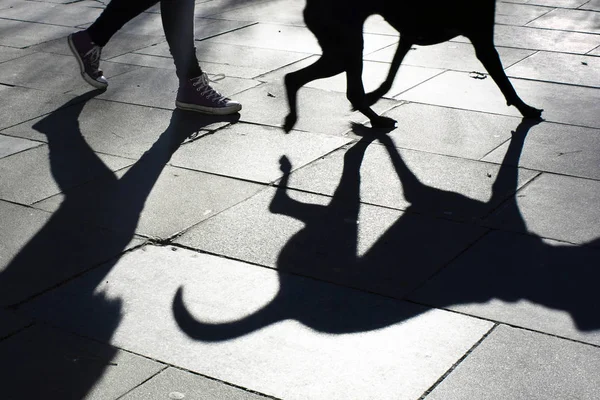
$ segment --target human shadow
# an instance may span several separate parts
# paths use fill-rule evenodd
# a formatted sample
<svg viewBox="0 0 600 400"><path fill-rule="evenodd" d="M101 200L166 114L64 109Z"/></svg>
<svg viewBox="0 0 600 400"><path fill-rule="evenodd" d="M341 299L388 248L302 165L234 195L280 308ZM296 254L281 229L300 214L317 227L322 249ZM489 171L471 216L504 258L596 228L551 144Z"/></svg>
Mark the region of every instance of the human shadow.
<svg viewBox="0 0 600 400"><path fill-rule="evenodd" d="M376 137L387 150L402 185L405 197L412 204L389 227L361 257L357 253L358 215L367 205L360 203L360 170L365 151L375 137L364 137L345 153L342 178L328 205L307 204L293 199L286 193L291 166L284 156L280 162L284 174L270 205L270 211L300 220L305 224L282 248L277 261L280 284L279 292L267 305L246 317L226 323L209 323L196 318L185 307L182 287L177 291L173 303L174 316L181 329L192 338L203 341L223 341L239 337L283 320L295 320L316 331L338 334L374 330L407 320L428 310L423 304L400 302L391 299L406 299L442 271L452 272L457 267L463 286L455 290L451 284L440 285L443 290L436 299L426 298L422 303L439 307L498 299L525 299L555 309L567 311L581 330L600 329L600 322L595 315L592 286L599 276L598 268L592 268L598 261L600 253L596 251L594 259L589 259L588 248L550 244L530 232L519 241L516 234L496 231L477 225L431 218L426 215L439 215L450 204L479 216L489 213L489 205L503 202L504 210L514 214L517 222L512 229L527 232L514 195L518 187L518 162L527 133L538 121L524 119L513 133L511 141L493 186L491 198L485 202L472 199L459 193L437 189L422 183L406 165L390 138L384 135ZM494 260L471 260L466 256L466 267L459 254L466 248L476 248L487 239L492 242L487 245L505 257ZM522 271L504 276L502 280L481 284L478 280L488 272L488 264L497 263L492 272L502 275L503 262L509 262L509 272ZM494 247L503 245L494 241L496 234L505 235L519 244L518 248ZM538 262L541 257L546 264L540 271ZM318 282L303 277L318 278ZM600 245L597 239L592 245Z"/></svg>
<svg viewBox="0 0 600 400"><path fill-rule="evenodd" d="M51 174L64 195L63 201L40 229L0 273L0 305L16 307L23 305L36 296L33 315L42 322L48 317L52 324L73 326L84 325L90 329L95 339L108 344L121 320L122 303L120 299L109 298L97 288L127 249L132 247L138 222L149 194L171 156L188 137L206 125L219 121L235 122L239 116L220 117L202 116L182 111L174 111L168 127L153 145L119 178L87 143L82 134L78 120L86 102L100 91L95 91L74 99L34 124L33 128L47 137ZM3 395L7 398L47 398L48 383L51 382L52 398L84 399L110 365L116 351L113 347L93 344L78 346L76 340L67 343L43 330L38 334L32 332L25 347L27 351L35 348L39 353L26 353L33 359L23 360L23 348L16 346L7 351L15 353L6 356L21 361L2 372L8 384L3 385ZM74 285L76 296L72 293L61 300L60 314L45 305L44 298L38 296L86 272L86 278ZM93 196L89 196L88 185L73 187L94 178L103 185L101 190L93 190ZM25 385L17 384L25 378L32 379L34 384ZM77 356L67 360L67 351L78 352ZM18 340L22 333L13 338Z"/></svg>

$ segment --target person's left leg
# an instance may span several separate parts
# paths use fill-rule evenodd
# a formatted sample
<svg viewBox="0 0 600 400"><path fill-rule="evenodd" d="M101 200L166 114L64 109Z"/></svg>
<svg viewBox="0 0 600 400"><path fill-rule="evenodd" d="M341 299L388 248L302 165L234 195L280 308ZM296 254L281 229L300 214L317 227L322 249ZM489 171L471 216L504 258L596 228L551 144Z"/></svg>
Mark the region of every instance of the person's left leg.
<svg viewBox="0 0 600 400"><path fill-rule="evenodd" d="M176 106L181 109L205 113L222 115L235 113L242 109L241 104L222 95L211 86L208 78L199 65L194 44L194 12L195 4L194 0L161 0L161 15L166 39L173 57L179 82L179 87L176 100Z"/></svg>

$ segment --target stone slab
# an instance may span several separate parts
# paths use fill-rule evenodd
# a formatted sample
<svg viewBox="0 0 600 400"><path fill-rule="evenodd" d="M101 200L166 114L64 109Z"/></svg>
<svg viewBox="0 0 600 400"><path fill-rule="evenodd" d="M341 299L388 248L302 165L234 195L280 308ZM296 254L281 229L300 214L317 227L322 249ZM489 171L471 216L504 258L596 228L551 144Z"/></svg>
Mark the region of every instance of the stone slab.
<svg viewBox="0 0 600 400"><path fill-rule="evenodd" d="M385 97L393 97L425 81L442 72L441 69L426 68L409 66L403 66L399 71L390 89ZM363 72L362 77L364 88L367 93L378 88L388 75L390 65L386 63L365 61L363 64ZM281 84L284 76L288 73L293 72L312 64L320 57L313 56L260 77L259 80ZM318 89L335 91L345 93L347 86L346 73L342 73L330 78L320 79L310 82L305 86Z"/></svg>
<svg viewBox="0 0 600 400"><path fill-rule="evenodd" d="M316 398L345 399L353 397L387 399L414 399L421 395L491 328L492 323L438 310L433 310L293 276L278 277L275 271L181 249L150 247L126 255L112 270L98 270L60 291L39 300L28 309L37 316L93 337L102 333L100 322L89 318L90 289L121 305L121 319L112 331L111 344L130 351L254 391L279 398L294 399ZM195 317L216 325L214 333L205 337L203 328L184 318L186 305ZM264 306L269 307L268 316L246 324L246 318ZM173 304L173 294L185 283L184 295ZM230 330L228 322L237 320L242 328ZM107 274L98 287L99 276Z"/></svg>
<svg viewBox="0 0 600 400"><path fill-rule="evenodd" d="M407 66L417 66L422 67L447 69L470 72L473 71L485 71L484 67L476 57L473 46L469 43L451 42L445 42L440 44L431 46L413 46L412 50L408 53L403 61L400 71ZM520 61L534 53L534 51L521 49L501 47L496 47L505 68L510 66ZM365 57L366 60L370 60L390 63L396 50L396 46L389 46L389 47L370 54Z"/></svg>
<svg viewBox="0 0 600 400"><path fill-rule="evenodd" d="M349 142L349 139L315 133L294 131L287 134L281 129L250 124L240 123L202 138L182 147L172 158L171 163L176 166L257 182L269 183L279 179L282 175L279 166L279 160L282 155L287 155L292 161L295 167L299 168L325 155Z"/></svg>
<svg viewBox="0 0 600 400"><path fill-rule="evenodd" d="M527 58L508 68L506 72L508 76L513 77L545 81L600 88L600 60L598 57L568 54L545 52L539 52Z"/></svg>
<svg viewBox="0 0 600 400"><path fill-rule="evenodd" d="M231 10L225 10L225 12L210 14L212 18L218 18L230 20L245 21L253 21L265 23L270 23L286 25L290 25L305 26L303 16L303 12L305 3L294 0L276 0L272 1L264 1Z"/></svg>
<svg viewBox="0 0 600 400"><path fill-rule="evenodd" d="M77 123L77 129L93 151L133 159L139 159L144 152L148 151L164 132L176 130L182 134L173 135L173 139L183 140L187 135L192 136L197 133L206 133L224 126L236 119L232 117L209 116L196 113L164 110L101 100L91 99L83 105L75 105L55 112L52 121L52 129L58 132L72 129L73 124ZM43 119L40 118L6 129L3 134L47 142L48 136L33 128Z"/></svg>
<svg viewBox="0 0 600 400"><path fill-rule="evenodd" d="M38 90L16 87L9 87L0 85L0 109L3 110L3 115L0 121L0 129L6 128L48 113L62 106L75 96L47 92Z"/></svg>
<svg viewBox="0 0 600 400"><path fill-rule="evenodd" d="M409 295L410 299L419 303L454 311L596 345L600 345L600 321L597 317L597 310L600 305L600 299L594 286L600 276L600 250L541 238L534 235L522 235L494 230L459 257L413 294Z"/></svg>
<svg viewBox="0 0 600 400"><path fill-rule="evenodd" d="M0 135L0 159L5 157L31 148L36 147L41 145L41 143L23 139L10 137L4 135Z"/></svg>
<svg viewBox="0 0 600 400"><path fill-rule="evenodd" d="M219 400L228 399L251 400L265 400L269 398L225 384L218 381L185 371L170 367L135 389L125 395L121 400L139 400L167 398L184 398L188 397L205 400Z"/></svg>
<svg viewBox="0 0 600 400"><path fill-rule="evenodd" d="M590 55L599 56L600 56L600 46L598 47L597 48L593 50L586 54Z"/></svg>
<svg viewBox="0 0 600 400"><path fill-rule="evenodd" d="M498 1L496 4L495 23L497 24L516 25L521 26L525 25L529 22L538 18L551 11L551 8L525 4L514 4L516 3Z"/></svg>
<svg viewBox="0 0 600 400"><path fill-rule="evenodd" d="M351 106L345 95L341 93L308 88L301 88L298 93L298 120L294 129L319 133L335 134L339 135L348 132L352 122L362 123L368 120L364 115L350 110ZM282 84L265 84L236 95L235 99L243 104L241 121L276 127L282 127L285 116L290 112L287 104L285 91ZM398 104L396 100L382 99L374 105L373 110L380 114Z"/></svg>
<svg viewBox="0 0 600 400"><path fill-rule="evenodd" d="M589 0L509 0L513 3L528 4L537 5L551 7L574 8L576 8L587 2Z"/></svg>
<svg viewBox="0 0 600 400"><path fill-rule="evenodd" d="M64 27L53 25L34 23L29 22L0 19L0 30L3 33L0 37L0 45L11 47L23 48L37 44L67 36L72 32L73 28Z"/></svg>
<svg viewBox="0 0 600 400"><path fill-rule="evenodd" d="M170 70L141 67L133 71L118 76L111 79L109 89L96 97L96 98L119 102L173 110L178 87L178 79L174 71ZM227 77L210 85L226 96L233 96L237 93L258 85L261 82L231 77ZM82 91L76 90L73 94L81 94Z"/></svg>
<svg viewBox="0 0 600 400"><path fill-rule="evenodd" d="M261 2L270 1L273 0L257 0L253 1L249 4L243 0L213 0L207 1L201 0L196 2L196 4L194 12L196 17L210 17L216 14L225 12L237 9L256 5Z"/></svg>
<svg viewBox="0 0 600 400"><path fill-rule="evenodd" d="M0 72L0 83L62 93L75 91L83 93L94 88L82 79L78 63L74 57L47 53L35 53L17 59L3 63ZM103 62L102 66L105 76L109 78L134 70L138 67L108 62Z"/></svg>
<svg viewBox="0 0 600 400"><path fill-rule="evenodd" d="M0 305L14 305L45 291L93 267L114 257L125 250L142 242L132 235L117 235L110 232L92 228L82 222L78 215L70 211L68 204L53 215L40 210L0 201L0 215L3 221L2 238L0 245Z"/></svg>
<svg viewBox="0 0 600 400"><path fill-rule="evenodd" d="M497 165L404 149L394 149L396 153L392 154L382 146L374 144L368 148L360 166L360 200L367 203L459 220L478 220L486 216L510 195L537 175L535 171L521 170L508 166L501 167ZM333 196L344 176L355 176L358 165L344 161L350 154L350 150L336 152L294 173L290 179L290 187ZM398 161L389 162L391 157Z"/></svg>
<svg viewBox="0 0 600 400"><path fill-rule="evenodd" d="M566 9L556 9L527 24L529 26L550 29L569 31L574 31L588 33L600 34L600 18L596 12L590 11Z"/></svg>
<svg viewBox="0 0 600 400"><path fill-rule="evenodd" d="M93 179L97 178L132 164L132 160L106 155L97 155L77 144L71 145L64 143L57 144L58 151L53 154L47 145L41 146L0 159L0 174L2 182L0 190L0 198L22 204L29 205ZM76 165L79 169L72 169ZM79 154L76 150L82 150Z"/></svg>
<svg viewBox="0 0 600 400"><path fill-rule="evenodd" d="M262 189L262 186L180 168L162 166L161 157L150 157L146 157L131 167L119 172L115 177L94 181L89 184L36 204L38 208L50 211L56 210L64 199L76 199L71 202L71 211L80 215L82 220L113 231L135 232L148 237L167 239L194 225L251 196ZM135 224L123 222L136 218Z"/></svg>
<svg viewBox="0 0 600 400"><path fill-rule="evenodd" d="M320 54L321 50L316 39L307 28L288 25L264 24L260 23L207 40L211 42L240 45L245 46L313 54ZM398 38L394 36L367 34L364 35L364 54L368 54L397 42Z"/></svg>
<svg viewBox="0 0 600 400"><path fill-rule="evenodd" d="M568 53L583 54L600 45L600 36L593 34L545 29L504 25L496 25L494 29L494 41L496 46L505 47L513 47L523 49L562 52ZM467 38L461 36L453 40L455 41L469 42Z"/></svg>
<svg viewBox="0 0 600 400"><path fill-rule="evenodd" d="M18 49L9 47L1 46L0 47L0 63L1 63L14 59L30 54L32 52L28 49Z"/></svg>
<svg viewBox="0 0 600 400"><path fill-rule="evenodd" d="M507 107L505 99L500 90L489 76L484 79L474 79L465 73L448 71L400 95L397 99L450 107L515 116L521 116L516 107ZM596 112L600 94L597 89L591 88L517 79L513 78L511 82L518 94L526 103L538 108L544 109L542 116L545 120L595 128L600 127L600 114Z"/></svg>
<svg viewBox="0 0 600 400"><path fill-rule="evenodd" d="M550 172L600 180L600 130L548 123L544 123L532 128L527 137L519 163L521 167ZM506 151L508 144L504 144L486 156L483 160L500 163Z"/></svg>
<svg viewBox="0 0 600 400"><path fill-rule="evenodd" d="M3 364L0 370L4 378L3 391L7 399L51 397L57 398L100 399L117 399L161 370L164 366L154 361L143 358L94 341L45 327L35 326L0 343L0 356L4 359L12 362Z"/></svg>
<svg viewBox="0 0 600 400"><path fill-rule="evenodd" d="M397 147L477 160L483 157L504 142L510 139L512 133L518 126L521 119L510 117L414 103L408 103L390 110L384 114L398 121L398 127L388 134L393 140Z"/></svg>
<svg viewBox="0 0 600 400"><path fill-rule="evenodd" d="M156 45L165 41L164 36L153 36L125 33L118 31L102 49L101 60L108 60L130 52L135 51ZM31 50L49 53L60 54L73 57L66 38L59 39L50 41L30 47ZM104 68L105 63L101 63L101 68Z"/></svg>
<svg viewBox="0 0 600 400"><path fill-rule="evenodd" d="M425 400L440 400L473 399L490 400L494 399L537 400L566 398L570 397L585 400L596 399L600 393L600 385L596 377L597 368L600 367L600 350L596 347L590 346L501 325L497 328L427 396Z"/></svg>
<svg viewBox="0 0 600 400"><path fill-rule="evenodd" d="M56 4L51 4L40 2L23 1L19 4L6 9L0 9L0 18L6 19L40 23L54 25L71 27L93 22L100 15L102 10L95 8L86 7L75 4L70 5Z"/></svg>
<svg viewBox="0 0 600 400"><path fill-rule="evenodd" d="M294 191L279 193L273 190L268 190L197 226L177 239L177 243L212 253L263 265L294 273L397 298L401 298L420 284L467 247L483 233L481 228L363 204L356 204L351 193L339 193L333 199ZM436 250L431 251L433 242Z"/></svg>
<svg viewBox="0 0 600 400"><path fill-rule="evenodd" d="M537 179L518 192L516 207L513 202L502 207L491 217L490 223L496 226L523 232L526 231L545 238L550 238L580 244L588 244L596 247L600 246L600 211L597 206L600 196L600 182L586 179L544 173Z"/></svg>
<svg viewBox="0 0 600 400"><path fill-rule="evenodd" d="M295 62L306 57L306 53L300 53L243 46L232 44L215 43L208 41L201 41L196 43L196 53L199 61L203 68L207 65L217 64L223 68L229 67L233 70L238 69L242 70L246 69L258 71L259 73L253 76L263 74ZM165 43L139 50L136 53L167 57L170 57L168 46ZM214 73L222 72L229 76L240 76L233 73L227 73L224 71L215 70Z"/></svg>
<svg viewBox="0 0 600 400"><path fill-rule="evenodd" d="M600 11L600 1L598 0L590 0L583 5L579 7L579 8L583 10L587 10Z"/></svg>

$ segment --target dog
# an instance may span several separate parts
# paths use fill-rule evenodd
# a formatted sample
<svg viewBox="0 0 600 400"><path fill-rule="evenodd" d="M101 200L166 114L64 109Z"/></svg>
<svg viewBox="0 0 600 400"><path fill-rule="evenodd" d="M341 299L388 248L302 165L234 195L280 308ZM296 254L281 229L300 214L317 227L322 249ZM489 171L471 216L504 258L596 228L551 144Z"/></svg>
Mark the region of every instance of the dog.
<svg viewBox="0 0 600 400"><path fill-rule="evenodd" d="M285 119L283 128L288 133L297 122L297 91L308 82L346 72L347 78L347 97L354 109L359 111L369 118L373 128L393 128L397 122L393 119L377 115L370 107L389 90L403 59L413 45L431 45L441 43L461 35L467 37L474 46L476 55L502 92L508 105L514 105L524 117L540 119L543 110L527 105L517 94L505 73L494 44L495 0L440 0L418 1L396 0L307 0L304 15L306 26L316 37L322 49L322 55L315 63L285 76L284 80L290 112ZM363 57L363 26L366 19L375 13L380 15L400 33L400 40L387 77L380 87L371 93L365 94L362 79Z"/></svg>

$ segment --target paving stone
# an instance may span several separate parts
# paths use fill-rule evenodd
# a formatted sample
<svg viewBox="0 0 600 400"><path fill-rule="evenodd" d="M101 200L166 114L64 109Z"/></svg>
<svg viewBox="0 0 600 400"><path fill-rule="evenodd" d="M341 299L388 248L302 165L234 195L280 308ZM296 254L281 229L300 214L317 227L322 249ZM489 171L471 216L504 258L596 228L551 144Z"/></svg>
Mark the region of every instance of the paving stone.
<svg viewBox="0 0 600 400"><path fill-rule="evenodd" d="M293 131L287 134L281 129L250 124L235 124L228 128L202 138L182 147L172 158L171 163L176 166L248 180L266 183L270 183L281 177L282 173L279 166L279 159L283 154L290 158L297 169L349 142L348 139L327 135L305 132Z"/></svg>
<svg viewBox="0 0 600 400"><path fill-rule="evenodd" d="M85 92L94 89L81 78L80 70L77 62L74 57L47 53L35 53L17 59L3 63L0 73L0 82L5 84L16 85L25 87L62 93L73 91ZM122 74L138 67L108 62L103 62L102 67L107 78Z"/></svg>
<svg viewBox="0 0 600 400"><path fill-rule="evenodd" d="M401 298L424 281L481 235L483 230L476 227L429 218L368 205L361 205L351 199L339 205L340 198L350 198L353 193L339 193L329 202L329 198L291 192L292 200L275 196L275 191L268 190L197 226L179 238L176 242L205 251L304 275L397 298ZM436 243L436 252L430 251L432 243Z"/></svg>
<svg viewBox="0 0 600 400"><path fill-rule="evenodd" d="M102 10L96 8L84 7L75 4L71 5L51 4L40 2L24 1L7 9L0 9L0 18L31 22L36 22L45 24L66 26L70 27L92 22L99 16Z"/></svg>
<svg viewBox="0 0 600 400"><path fill-rule="evenodd" d="M145 158L139 161L135 166L119 172L115 177L94 181L66 193L36 204L38 208L49 211L57 210L64 197L75 199L72 208L82 219L95 225L115 231L135 229L137 234L155 238L166 239L194 225L251 196L263 188L262 186L189 170L160 165L161 157L147 154ZM139 215L136 226L122 223L129 215Z"/></svg>
<svg viewBox="0 0 600 400"><path fill-rule="evenodd" d="M68 131L72 128L74 121L78 124L76 129L80 132L93 151L127 158L138 159L155 143L162 133L169 129L170 124L184 130L186 134L205 133L224 126L235 120L235 117L221 116L211 116L188 112L163 110L146 107L92 99L83 105L75 105L58 111L53 114L52 122L53 130L58 131L63 130ZM40 141L47 141L48 136L33 128L43 119L39 118L7 129L2 133L9 135Z"/></svg>
<svg viewBox="0 0 600 400"><path fill-rule="evenodd" d="M452 219L467 220L476 220L484 217L515 191L537 175L536 171L518 171L513 167L501 167L496 165L410 150L400 149L392 155L382 146L374 144L368 148L360 166L360 200L366 203L430 214ZM359 165L355 165L358 161L349 164L343 160L351 155L350 151L338 151L294 173L290 179L290 187L333 196L343 176L354 176ZM390 162L390 157L396 157L397 161Z"/></svg>
<svg viewBox="0 0 600 400"><path fill-rule="evenodd" d="M349 130L351 122L361 123L368 120L362 113L350 111L351 106L345 94L309 88L301 88L298 93L298 119L295 129L319 133L336 134L343 134ZM285 116L290 112L287 104L285 91L283 85L271 83L262 85L246 91L235 96L235 99L243 104L241 121L278 127L282 127ZM395 100L382 99L374 105L373 110L380 114L398 104Z"/></svg>
<svg viewBox="0 0 600 400"><path fill-rule="evenodd" d="M496 3L495 24L519 25L520 26L525 25L529 22L551 11L551 8L525 4L524 5L507 2L498 1Z"/></svg>
<svg viewBox="0 0 600 400"><path fill-rule="evenodd" d="M7 156L41 145L39 142L35 142L18 138L9 137L9 136L0 135L0 159Z"/></svg>
<svg viewBox="0 0 600 400"><path fill-rule="evenodd" d="M2 119L0 119L0 129L6 128L45 114L54 110L60 107L73 98L74 96L17 87L7 87L0 84L0 107L3 111Z"/></svg>
<svg viewBox="0 0 600 400"><path fill-rule="evenodd" d="M84 150L80 153L75 152L82 149L81 145L70 145L64 143L55 145L57 148L65 147L52 154L48 146L41 146L0 159L0 175L2 179L2 186L0 190L0 198L6 200L29 205L107 173L130 165L132 161L127 159L106 155L97 155ZM72 168L78 166L77 170Z"/></svg>
<svg viewBox="0 0 600 400"><path fill-rule="evenodd" d="M494 39L496 46L513 47L523 49L551 51L570 53L583 54L600 45L600 36L592 34L575 32L568 32L556 30L534 28L503 25L496 25L494 29L495 34ZM468 39L464 37L457 37L454 41L468 42Z"/></svg>
<svg viewBox="0 0 600 400"><path fill-rule="evenodd" d="M600 235L600 211L596 205L600 199L600 182L591 180L543 173L540 177L518 192L517 204L512 203L502 207L491 217L491 223L496 226L519 231L527 231L545 238L549 238L582 244L586 243L595 246L600 246L598 239Z"/></svg>
<svg viewBox="0 0 600 400"><path fill-rule="evenodd" d="M265 23L270 23L286 25L290 25L305 26L303 16L303 11L305 7L305 3L294 0L275 0L273 1L264 1L227 11L209 15L213 18L218 18L230 20L245 21L253 21Z"/></svg>
<svg viewBox="0 0 600 400"><path fill-rule="evenodd" d="M268 398L254 393L253 393L207 378L174 368L168 368L147 382L136 388L121 398L124 400L144 400L154 398L183 398L188 397L205 400L264 400Z"/></svg>
<svg viewBox="0 0 600 400"><path fill-rule="evenodd" d="M72 28L63 27L54 25L43 24L12 20L0 19L0 31L3 33L0 36L0 45L12 47L23 48L58 38L65 37L72 32Z"/></svg>
<svg viewBox="0 0 600 400"><path fill-rule="evenodd" d="M506 72L510 77L514 77L571 84L600 88L600 61L597 57L545 52L538 52L530 57L508 68Z"/></svg>
<svg viewBox="0 0 600 400"><path fill-rule="evenodd" d="M576 8L587 2L589 0L510 0L511 3L516 3L536 5L551 7Z"/></svg>
<svg viewBox="0 0 600 400"><path fill-rule="evenodd" d="M258 5L257 3L266 1L264 0L255 0L249 4L245 1L218 0L202 1L202 0L196 2L195 8L194 12L196 17L209 17L219 13L245 7Z"/></svg>
<svg viewBox="0 0 600 400"><path fill-rule="evenodd" d="M439 68L470 72L473 71L485 71L484 67L476 57L473 46L469 43L449 42L445 42L440 44L432 46L414 46L412 51L409 52L403 61L400 71L407 66L417 66L431 68ZM498 47L497 50L505 68L516 63L534 53L532 50ZM391 46L366 56L365 59L370 60L390 63L396 50L396 46Z"/></svg>
<svg viewBox="0 0 600 400"><path fill-rule="evenodd" d="M441 69L426 68L407 66L403 66L400 70L395 79L391 88L386 95L386 97L392 97L425 81L442 72ZM364 86L366 92L372 91L378 88L388 75L390 65L386 63L364 61L364 68L362 77ZM307 84L306 87L310 87L325 90L331 90L339 92L346 93L347 84L345 72L332 77L324 79L318 79ZM312 64L320 57L312 56L308 58L258 78L268 82L283 83L283 77L288 73L293 72Z"/></svg>
<svg viewBox="0 0 600 400"><path fill-rule="evenodd" d="M600 130L548 123L544 123L532 128L526 139L522 154L518 162L521 167L544 171L595 179L600 180ZM508 144L504 144L485 157L483 160L500 163L506 151Z"/></svg>
<svg viewBox="0 0 600 400"><path fill-rule="evenodd" d="M592 51L586 54L591 55L600 56L600 46L598 47Z"/></svg>
<svg viewBox="0 0 600 400"><path fill-rule="evenodd" d="M133 71L114 77L110 82L110 88L105 92L97 96L98 99L110 100L119 102L173 110L175 107L175 100L178 87L178 80L176 74L171 70L148 68L141 67ZM237 93L253 87L261 83L257 81L228 77L224 78L226 79L210 84L223 95L232 96ZM82 91L78 90L71 93L78 94L82 94Z"/></svg>
<svg viewBox="0 0 600 400"><path fill-rule="evenodd" d="M17 49L9 47L1 46L0 47L0 63L1 63L17 58L30 54L32 52L28 49Z"/></svg>
<svg viewBox="0 0 600 400"><path fill-rule="evenodd" d="M600 301L595 285L600 275L600 250L531 236L498 231L493 231L459 257L413 294L408 295L410 299L419 303L459 312L593 344L600 345L600 322L597 317L597 311Z"/></svg>
<svg viewBox="0 0 600 400"><path fill-rule="evenodd" d="M596 378L596 372L600 364L600 349L594 347L501 325L496 329L424 399L429 400L443 399L448 400L475 398L485 400L508 398L518 400L572 398L591 400L597 398L600 393L600 387Z"/></svg>
<svg viewBox="0 0 600 400"><path fill-rule="evenodd" d="M125 33L118 31L102 49L101 60L108 60L130 52L152 46L165 41L164 36L153 36ZM60 54L73 57L66 38L61 38L30 47L31 50L49 53ZM105 64L101 62L101 67L104 68Z"/></svg>
<svg viewBox="0 0 600 400"><path fill-rule="evenodd" d="M61 290L38 300L29 311L58 325L69 326L84 334L97 338L98 321L89 318L89 291L97 290L115 302L120 301L122 314L110 341L113 345L241 387L280 398L375 398L414 399L421 395L490 329L492 323L438 310L432 310L295 276L279 275L274 271L186 250L151 246L128 254L111 270L97 270ZM214 325L206 337L202 322L194 323L186 319L185 305L192 308L189 312ZM183 282L187 282L181 305L179 297L173 305L173 296ZM253 320L250 316L266 305L268 316ZM238 321L230 331L228 321ZM173 311L181 325L176 324Z"/></svg>
<svg viewBox="0 0 600 400"><path fill-rule="evenodd" d="M197 18L195 20L195 34L194 36L196 41L203 40L216 36L222 35L231 32L253 25L255 23L253 22L235 21Z"/></svg>
<svg viewBox="0 0 600 400"><path fill-rule="evenodd" d="M218 64L213 67L214 73L221 72L229 76L252 77L272 71L307 57L306 53L299 53L258 48L253 48L231 44L215 43L207 41L201 41L196 43L196 51L198 59L203 68L209 70L207 65ZM139 50L138 49L137 53L166 57L170 57L168 46L165 43ZM243 76L234 74L236 69L254 71L252 76ZM215 68L230 68L233 72L220 71Z"/></svg>
<svg viewBox="0 0 600 400"><path fill-rule="evenodd" d="M12 361L3 365L1 371L4 378L3 390L5 398L9 399L50 397L56 398L99 399L117 399L161 370L164 366L156 362L117 349L106 345L55 330L36 326L27 330L0 343L0 353L3 359Z"/></svg>
<svg viewBox="0 0 600 400"><path fill-rule="evenodd" d="M586 10L600 11L600 0L590 0L583 5L578 8Z"/></svg>
<svg viewBox="0 0 600 400"><path fill-rule="evenodd" d="M13 334L26 327L32 323L30 319L22 316L12 311L0 309L0 342L7 337Z"/></svg>
<svg viewBox="0 0 600 400"><path fill-rule="evenodd" d="M386 35L393 35L397 36L400 34L390 25L384 20L382 16L378 15L372 15L367 18L363 27L363 32L368 33Z"/></svg>
<svg viewBox="0 0 600 400"><path fill-rule="evenodd" d="M562 9L556 9L528 24L528 26L550 29L571 31L600 34L600 25L599 20L600 18L596 12L580 10Z"/></svg>
<svg viewBox="0 0 600 400"><path fill-rule="evenodd" d="M389 110L385 115L398 120L398 127L388 134L398 147L478 160L507 140L511 138L511 132L518 128L520 120L516 118L435 106L413 103L409 103ZM506 150L500 154L503 156Z"/></svg>
<svg viewBox="0 0 600 400"><path fill-rule="evenodd" d="M320 54L321 50L316 39L307 28L287 25L264 24L260 23L213 38L207 40L209 42L222 43L278 50L290 51L303 53ZM368 54L397 42L397 37L382 35L364 34L364 54Z"/></svg>
<svg viewBox="0 0 600 400"><path fill-rule="evenodd" d="M120 235L90 227L82 222L80 216L72 212L68 204L52 215L47 212L0 201L0 213L3 223L2 238L0 245L0 305L15 305L35 295L43 292L91 268L116 256L125 250L142 242L131 234Z"/></svg>
<svg viewBox="0 0 600 400"><path fill-rule="evenodd" d="M448 71L398 96L398 99L457 108L516 116L521 116L516 107L507 107L504 97L491 78L481 79L474 79L465 73ZM519 95L526 103L538 108L544 109L542 116L546 121L559 122L596 128L600 127L600 114L596 113L599 96L598 89L517 79L511 79L512 84Z"/></svg>

